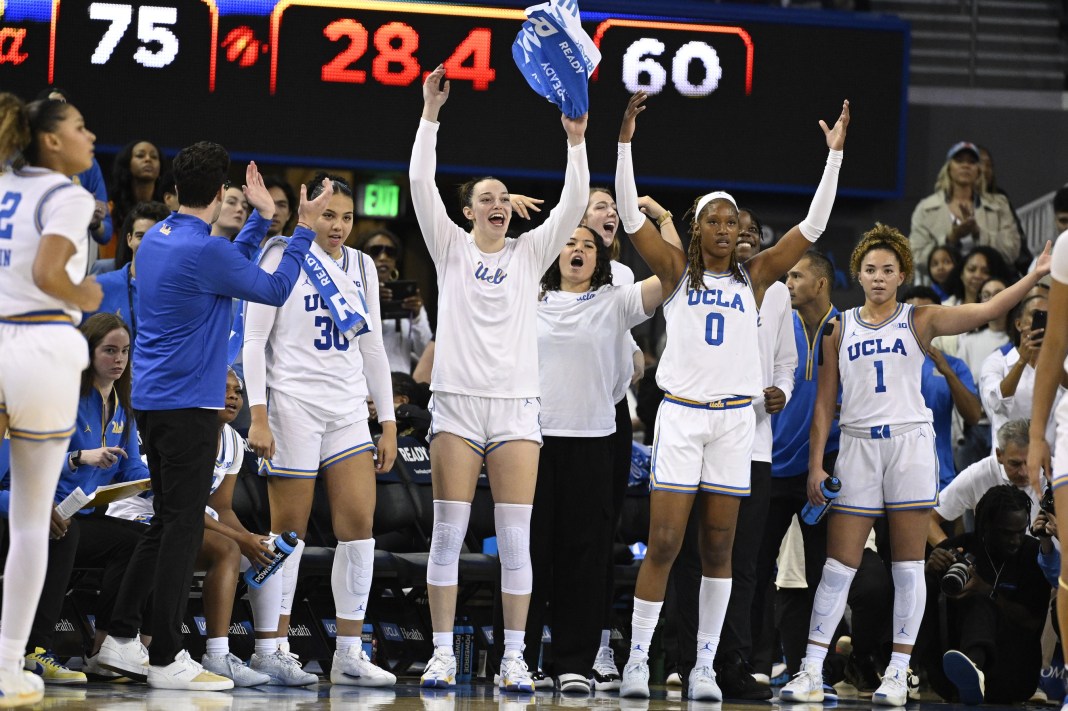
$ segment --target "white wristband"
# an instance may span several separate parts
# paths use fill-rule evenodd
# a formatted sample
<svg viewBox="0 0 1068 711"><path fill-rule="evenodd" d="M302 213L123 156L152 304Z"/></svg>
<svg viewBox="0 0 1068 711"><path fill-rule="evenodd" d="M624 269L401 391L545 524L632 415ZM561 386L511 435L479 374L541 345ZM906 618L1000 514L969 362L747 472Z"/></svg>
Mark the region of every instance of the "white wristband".
<svg viewBox="0 0 1068 711"><path fill-rule="evenodd" d="M799 224L799 228L803 235L811 242L815 243L826 229L836 194L839 171L842 164L844 152L839 150L829 150L827 161L820 183L813 197L808 214L804 220Z"/></svg>
<svg viewBox="0 0 1068 711"><path fill-rule="evenodd" d="M626 143L619 142L617 146L616 192L617 210L625 231L629 234L635 234L642 226L647 217L639 209L630 142Z"/></svg>

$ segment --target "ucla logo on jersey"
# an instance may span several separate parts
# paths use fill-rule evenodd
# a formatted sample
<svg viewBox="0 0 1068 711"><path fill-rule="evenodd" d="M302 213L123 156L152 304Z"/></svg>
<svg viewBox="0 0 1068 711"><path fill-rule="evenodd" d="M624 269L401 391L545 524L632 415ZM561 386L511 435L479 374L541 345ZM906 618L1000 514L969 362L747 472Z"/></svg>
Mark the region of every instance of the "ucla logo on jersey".
<svg viewBox="0 0 1068 711"><path fill-rule="evenodd" d="M498 267L493 274L490 274L489 268L479 261L475 269L475 278L479 280L488 282L494 284L500 284L507 276L508 273Z"/></svg>
<svg viewBox="0 0 1068 711"><path fill-rule="evenodd" d="M588 292L583 294L576 298L576 301L581 302L588 301L592 299L596 296L596 292Z"/></svg>
<svg viewBox="0 0 1068 711"><path fill-rule="evenodd" d="M125 421L113 421L111 430L112 434L123 434L125 426Z"/></svg>
<svg viewBox="0 0 1068 711"><path fill-rule="evenodd" d="M736 309L744 313L745 311L744 303L741 294L735 293L732 299L728 298L732 295L726 295L718 289L714 288L699 291L691 289L688 292L687 304L691 306L702 305L710 305L719 307Z"/></svg>
<svg viewBox="0 0 1068 711"><path fill-rule="evenodd" d="M882 338L875 338L856 343L849 344L848 349L848 358L851 362L862 356L868 356L888 354L899 354L903 356L908 356L903 342L901 338L896 339L892 346L885 345Z"/></svg>

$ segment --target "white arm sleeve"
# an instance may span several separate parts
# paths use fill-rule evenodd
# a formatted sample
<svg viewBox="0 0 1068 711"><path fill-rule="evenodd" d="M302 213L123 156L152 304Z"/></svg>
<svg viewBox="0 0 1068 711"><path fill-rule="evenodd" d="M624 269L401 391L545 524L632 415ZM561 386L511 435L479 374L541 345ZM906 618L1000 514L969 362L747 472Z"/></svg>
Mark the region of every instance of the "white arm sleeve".
<svg viewBox="0 0 1068 711"><path fill-rule="evenodd" d="M360 335L357 340L363 360L363 370L368 392L373 400L378 413L378 422L395 421L390 367L382 339L382 328L377 271L373 260L368 256L358 252L359 257L364 260L366 284L366 293L372 326L370 332Z"/></svg>
<svg viewBox="0 0 1068 711"><path fill-rule="evenodd" d="M451 239L458 235L462 239L466 233L449 218L435 181L436 163L436 143L438 124L421 118L413 148L409 172L411 196L413 205L422 236L435 263L440 263Z"/></svg>
<svg viewBox="0 0 1068 711"><path fill-rule="evenodd" d="M637 232L647 218L639 209L637 192L632 158L631 143L617 143L616 196L618 213L625 231L629 234L633 234Z"/></svg>
<svg viewBox="0 0 1068 711"><path fill-rule="evenodd" d="M267 404L266 348L267 342L274 325L278 309L269 305L246 301L245 326L242 359L245 382L246 398L249 406ZM261 258L259 267L270 274L277 268L284 252L284 245L276 244Z"/></svg>
<svg viewBox="0 0 1068 711"><path fill-rule="evenodd" d="M799 226L801 232L810 242L816 242L823 233L827 225L836 194L839 172L844 155L844 151L829 150L828 156L822 178L811 203L808 214Z"/></svg>
<svg viewBox="0 0 1068 711"><path fill-rule="evenodd" d="M412 349L416 358L420 357L427 346L433 337L425 307L421 307L415 319L410 319L410 332L412 343Z"/></svg>
<svg viewBox="0 0 1068 711"><path fill-rule="evenodd" d="M787 405L791 399L795 381L795 374L798 363L798 359L791 308L788 302L782 310L779 319L772 379L774 386L779 388L785 395Z"/></svg>
<svg viewBox="0 0 1068 711"><path fill-rule="evenodd" d="M588 203L590 177L585 142L575 146L568 145L567 164L560 201L552 210L544 223L524 234L522 238L531 240L535 256L540 265L540 273L544 272L557 257L582 219Z"/></svg>

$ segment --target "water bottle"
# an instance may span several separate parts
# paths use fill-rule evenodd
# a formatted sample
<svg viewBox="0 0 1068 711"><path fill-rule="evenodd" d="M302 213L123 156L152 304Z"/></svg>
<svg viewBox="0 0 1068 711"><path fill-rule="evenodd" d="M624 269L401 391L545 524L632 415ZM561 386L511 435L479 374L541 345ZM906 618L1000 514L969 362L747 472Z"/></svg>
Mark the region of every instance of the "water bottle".
<svg viewBox="0 0 1068 711"><path fill-rule="evenodd" d="M458 681L465 682L472 682L473 644L474 640L473 627L465 616L461 625L461 654L458 660Z"/></svg>
<svg viewBox="0 0 1068 711"><path fill-rule="evenodd" d="M826 500L822 505L815 505L810 502L806 503L801 512L801 520L808 525L815 525L822 519L837 497L841 489L841 482L836 476L829 476L820 485L821 492Z"/></svg>
<svg viewBox="0 0 1068 711"><path fill-rule="evenodd" d="M269 577L281 568L287 558L294 550L299 541L295 531L286 531L277 536L269 547L274 554L270 563L262 568L253 565L246 569L243 575L245 581L250 588L260 588Z"/></svg>

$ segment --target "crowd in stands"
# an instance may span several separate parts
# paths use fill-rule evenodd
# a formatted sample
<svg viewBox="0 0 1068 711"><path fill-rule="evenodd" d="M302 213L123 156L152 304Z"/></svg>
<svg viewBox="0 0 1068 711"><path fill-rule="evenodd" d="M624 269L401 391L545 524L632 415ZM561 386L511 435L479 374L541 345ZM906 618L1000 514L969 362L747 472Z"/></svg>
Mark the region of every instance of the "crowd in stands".
<svg viewBox="0 0 1068 711"><path fill-rule="evenodd" d="M204 689L317 683L291 651L287 637L304 542L261 585L247 586L257 639L250 661L232 655L227 638L241 574L271 566L284 532L307 535L317 477L324 480L336 539L330 583L338 625L331 683L392 686L397 676L367 655L360 641L374 574L375 480L393 468L399 435L429 444L435 486L426 575L434 649L419 682L446 689L456 684L453 631L462 549L479 476L492 486L500 572L497 648L490 659L504 691L650 695L649 645L662 615L669 678L694 700L768 700L780 660L789 676L781 701L817 702L838 694L873 693L873 702L898 707L924 690L968 704L1024 702L1036 695L1060 568L1052 472L1028 465L1039 439L1056 456L1058 411L1068 378L1038 372L1047 330L1056 334L1065 245L1035 256L985 149L966 140L950 147L931 194L917 204L908 231L879 224L860 238L850 266L865 305L840 311L832 301L834 266L815 246L830 218L849 120L849 106L824 130L829 158L807 217L775 240L756 213L721 191L704 195L680 218L638 190L630 152L645 94L632 96L621 126L615 188L589 187L584 119L564 119L567 167L560 200L541 225L515 238L508 224L541 208L492 177L469 182L460 193L465 226L450 219L434 181L438 117L449 95L439 68L428 77L411 166L413 208L437 271L438 310L434 329L416 280L404 279L406 241L385 227L355 235L353 190L343 177L322 173L298 187L249 165L242 184L230 183L226 149L203 141L168 160L151 141L133 140L116 156L110 183L65 132L76 111L60 90L48 89L29 107L10 97L0 106L10 192L42 171L89 191L35 195L38 216L16 217L15 227L45 238L71 277L38 278L37 257L23 258L23 290L39 289L42 298L0 307L0 350L18 342L43 358L53 347L34 340L26 315L77 326L88 347L87 362L57 365L79 382L74 426L29 420L8 372L0 372L0 412L11 439L0 510L10 521L8 568L25 564L31 531L43 531L43 515L27 513L26 447L51 447L37 462L55 461L46 556L40 556L41 594L23 629L11 628L8 590L0 646L0 691L31 703L41 688L7 667L17 662L50 684L128 678L164 688ZM627 661L618 665L612 643L616 538L629 476L635 423L652 446L647 549L635 582ZM75 568L100 568L95 635L79 665L54 655L54 626ZM249 457L268 482L270 530L248 530L231 505L237 473ZM199 663L185 651L179 629L194 570L202 573L208 649ZM667 324L666 348L644 353L629 332L662 306ZM826 502L820 484L834 474L844 483L826 518L802 524L802 508ZM106 506L65 508L70 497L122 484L127 496ZM629 238L653 274L642 281L620 260L619 240ZM1068 186L1053 201L1059 230L1068 229ZM88 262L89 239L114 248L114 259ZM540 653L543 624L552 628L552 650ZM16 210L0 201L0 232Z"/></svg>

